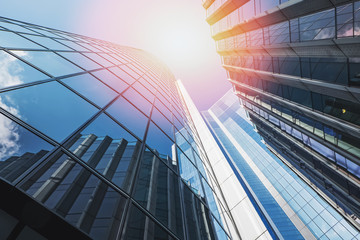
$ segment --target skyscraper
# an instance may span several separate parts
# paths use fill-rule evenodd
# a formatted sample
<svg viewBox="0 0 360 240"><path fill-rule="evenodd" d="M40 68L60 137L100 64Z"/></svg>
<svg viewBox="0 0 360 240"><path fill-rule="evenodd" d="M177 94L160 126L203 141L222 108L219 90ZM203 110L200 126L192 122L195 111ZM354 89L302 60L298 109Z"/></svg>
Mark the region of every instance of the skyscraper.
<svg viewBox="0 0 360 240"><path fill-rule="evenodd" d="M293 167L283 158L279 159L273 152L272 148L265 144L239 103L239 99L235 96L233 92L229 91L207 111L203 115L214 136L218 141L234 170L238 175L239 181L244 182L248 190L249 197L253 199L254 204L259 210L259 214L272 231L273 235L278 235L286 239L319 239L323 238L336 239L356 239L360 237L360 233L351 222L351 217L341 215L342 210L324 194L320 194L313 188L308 185L310 183L307 178Z"/></svg>
<svg viewBox="0 0 360 240"><path fill-rule="evenodd" d="M240 99L260 135L275 155L287 161L294 170L302 174L316 190L319 195L326 194L329 203L337 205L341 214L359 230L360 204L360 94L359 85L360 63L360 1L284 1L278 0L216 1L202 1L207 13L207 22L211 25L212 37L216 40L217 48L235 93Z"/></svg>
<svg viewBox="0 0 360 240"><path fill-rule="evenodd" d="M206 167L207 158L191 119L186 112L174 78L166 66L149 54L141 50L123 46L96 39L5 18L0 18L0 238L1 239L229 239L234 231L232 216L219 191L215 192L218 183L212 172Z"/></svg>

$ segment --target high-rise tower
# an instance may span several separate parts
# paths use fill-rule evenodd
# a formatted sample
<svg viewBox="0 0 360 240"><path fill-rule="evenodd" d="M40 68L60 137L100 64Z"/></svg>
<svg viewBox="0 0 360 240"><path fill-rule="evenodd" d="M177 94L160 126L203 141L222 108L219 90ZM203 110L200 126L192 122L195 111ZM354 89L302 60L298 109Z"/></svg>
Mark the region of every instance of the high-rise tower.
<svg viewBox="0 0 360 240"><path fill-rule="evenodd" d="M351 217L342 214L342 210L324 194L316 190L309 180L286 160L275 155L273 148L266 144L258 133L255 126L239 103L239 99L230 90L207 111L203 112L203 116L222 149L238 178L247 188L247 192L262 219L275 237L287 239L319 239L323 238L336 239L356 239L360 237L360 233L353 224Z"/></svg>
<svg viewBox="0 0 360 240"><path fill-rule="evenodd" d="M232 220L226 205L222 204L222 196L214 192L218 182L204 164L207 159L191 120L187 117L173 76L166 67L152 56L141 50L122 46L100 40L0 17L0 235L0 239L218 239L229 239Z"/></svg>
<svg viewBox="0 0 360 240"><path fill-rule="evenodd" d="M221 55L223 66L227 71L229 80L233 85L235 93L241 100L257 130L274 153L281 159L285 159L293 167L309 180L318 193L327 195L329 203L337 205L343 215L359 229L360 205L360 92L359 86L360 62L360 1L355 1L269 0L237 0L219 1L208 0L203 2L207 15L207 21L211 26L212 36L217 45L217 51Z"/></svg>

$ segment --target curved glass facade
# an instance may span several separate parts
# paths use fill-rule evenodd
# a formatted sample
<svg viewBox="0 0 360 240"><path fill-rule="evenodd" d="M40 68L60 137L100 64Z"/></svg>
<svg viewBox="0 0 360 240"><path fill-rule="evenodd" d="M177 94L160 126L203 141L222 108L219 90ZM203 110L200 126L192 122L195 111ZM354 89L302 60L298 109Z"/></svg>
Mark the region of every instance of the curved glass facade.
<svg viewBox="0 0 360 240"><path fill-rule="evenodd" d="M142 50L121 46L104 41L0 17L0 170L1 184L13 186L25 198L32 199L42 209L47 209L53 218L70 223L84 238L103 239L228 239L226 223L220 215L226 212L213 190L216 183L211 174L201 163L206 160L206 155L200 146L196 131L187 115L178 92L175 79L166 66ZM28 234L28 239L54 239L54 234L66 234L60 228L47 222L40 226L30 220L43 217L12 210L1 202L0 219L13 219L5 225L0 225L0 238L17 237Z"/></svg>

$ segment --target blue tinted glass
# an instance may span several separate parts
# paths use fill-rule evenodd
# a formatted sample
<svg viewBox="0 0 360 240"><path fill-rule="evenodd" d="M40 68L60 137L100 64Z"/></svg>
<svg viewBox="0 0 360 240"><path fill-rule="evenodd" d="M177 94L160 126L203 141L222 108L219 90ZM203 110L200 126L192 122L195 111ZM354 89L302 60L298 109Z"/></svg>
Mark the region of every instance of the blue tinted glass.
<svg viewBox="0 0 360 240"><path fill-rule="evenodd" d="M81 134L84 135L94 134L98 137L103 137L108 136L112 138L112 139L119 140L123 138L129 142L136 142L137 140L127 131L107 116L105 114L101 114L100 116L95 119L92 123L83 130Z"/></svg>
<svg viewBox="0 0 360 240"><path fill-rule="evenodd" d="M171 157L172 157L172 149L174 144L158 127L152 123L151 122L148 132L146 142L152 149L154 149L162 155L166 156L167 155Z"/></svg>
<svg viewBox="0 0 360 240"><path fill-rule="evenodd" d="M120 93L121 92L129 86L125 83L125 82L121 80L113 74L107 70L102 70L100 71L92 72L92 74L98 78L103 82L111 87L115 90Z"/></svg>
<svg viewBox="0 0 360 240"><path fill-rule="evenodd" d="M135 82L132 86L134 88L143 96L150 102L153 102L154 98L154 95L147 89L141 84L139 82Z"/></svg>
<svg viewBox="0 0 360 240"><path fill-rule="evenodd" d="M173 126L159 111L155 108L154 107L151 118L158 126L160 126L163 131L164 131L172 140L174 135L173 130Z"/></svg>
<svg viewBox="0 0 360 240"><path fill-rule="evenodd" d="M224 230L218 222L212 217L212 220L214 224L217 237L217 239L221 240L225 240L230 239L227 236L226 232Z"/></svg>
<svg viewBox="0 0 360 240"><path fill-rule="evenodd" d="M181 177L185 180L186 184L190 186L195 193L202 195L200 196L204 196L204 194L201 185L199 174L193 163L192 163L180 149L178 149L177 152L179 164L180 173Z"/></svg>
<svg viewBox="0 0 360 240"><path fill-rule="evenodd" d="M15 115L56 140L60 141L71 133L94 114L97 109L63 86L56 82L51 82L11 91L0 94L0 96L6 106L13 109Z"/></svg>
<svg viewBox="0 0 360 240"><path fill-rule="evenodd" d="M1 47L14 48L21 48L40 49L45 49L39 45L32 42L14 33L0 30L0 45Z"/></svg>
<svg viewBox="0 0 360 240"><path fill-rule="evenodd" d="M148 118L138 110L131 104L125 99L121 97L112 104L106 111L118 121L131 131L141 139L143 139L144 133L148 122Z"/></svg>
<svg viewBox="0 0 360 240"><path fill-rule="evenodd" d="M48 73L54 76L60 76L74 73L79 72L83 71L82 70L63 58L56 54L51 52L47 52L33 51L29 52L19 51L13 51L16 55L21 56L26 60L27 60L36 66Z"/></svg>
<svg viewBox="0 0 360 240"><path fill-rule="evenodd" d="M53 147L53 146L38 137L17 124L8 118L0 114L0 176L11 182L17 179L34 164L40 161ZM13 111L7 108L0 102L0 106L11 112Z"/></svg>
<svg viewBox="0 0 360 240"><path fill-rule="evenodd" d="M101 66L83 55L79 54L81 53L69 52L60 52L59 54L63 56L71 61L75 63L81 67L87 70L91 70L101 68Z"/></svg>
<svg viewBox="0 0 360 240"><path fill-rule="evenodd" d="M113 213L116 212L120 217L124 206L125 200L122 196L77 163L77 161L64 154L56 154L49 158L46 165L40 166L36 174L32 174L31 179L27 181L23 187L26 192L37 200L42 202L47 207L51 209L65 219L71 224L78 227L88 233L92 230L92 226L99 226L99 221L109 220L113 219ZM108 224L102 232L105 234L110 226Z"/></svg>
<svg viewBox="0 0 360 240"><path fill-rule="evenodd" d="M113 72L124 81L128 83L129 84L133 83L136 79L137 78L135 78L124 71L122 69L123 66L120 66L120 68L118 67L112 68L111 71Z"/></svg>
<svg viewBox="0 0 360 240"><path fill-rule="evenodd" d="M158 99L155 100L155 105L158 110L170 121L172 121L172 115L170 111L163 103L164 102L162 102ZM168 106L170 106L169 104Z"/></svg>
<svg viewBox="0 0 360 240"><path fill-rule="evenodd" d="M43 37L31 35L21 34L24 36L34 41L47 48L54 50L70 50L70 49L62 44L59 43L55 41L50 38L46 37Z"/></svg>
<svg viewBox="0 0 360 240"><path fill-rule="evenodd" d="M213 191L210 187L206 180L203 178L201 178L207 200L209 207L209 208L217 219L220 221L221 221L220 215L219 212L215 198L214 192Z"/></svg>
<svg viewBox="0 0 360 240"><path fill-rule="evenodd" d="M34 32L23 27L19 25L15 24L0 20L0 26L4 26L3 27L8 29L14 31L22 32L31 33L33 34Z"/></svg>
<svg viewBox="0 0 360 240"><path fill-rule="evenodd" d="M130 88L126 90L126 92L122 95L126 98L134 105L139 109L146 115L149 116L151 108L152 107L150 102L148 101L136 91L132 88Z"/></svg>
<svg viewBox="0 0 360 240"><path fill-rule="evenodd" d="M0 73L1 71L0 80L0 88L31 82L45 79L50 77L40 72L34 68L26 64L20 60L10 55L3 51L0 51Z"/></svg>
<svg viewBox="0 0 360 240"><path fill-rule="evenodd" d="M263 12L272 8L278 5L279 5L279 0L261 0L261 12ZM258 5L257 7L259 7Z"/></svg>
<svg viewBox="0 0 360 240"><path fill-rule="evenodd" d="M88 50L84 48L78 44L77 44L74 42L66 40L57 39L57 41L58 41L64 44L77 51L88 51Z"/></svg>
<svg viewBox="0 0 360 240"><path fill-rule="evenodd" d="M124 239L146 239L151 235L153 239L167 239L171 240L175 239L170 236L157 224L144 215L144 213L139 210L135 205L131 205L131 211L129 215L130 216L128 222L128 224L126 228L124 228ZM148 228L150 227L147 227L148 224L154 227Z"/></svg>
<svg viewBox="0 0 360 240"><path fill-rule="evenodd" d="M111 63L102 57L95 53L84 53L84 55L88 56L90 58L99 64L100 64L105 67L113 66L114 64ZM87 47L90 45L86 46ZM99 51L98 49L97 51Z"/></svg>
<svg viewBox="0 0 360 240"><path fill-rule="evenodd" d="M103 84L92 76L88 74L82 74L84 75L80 75L73 77L60 80L84 96L95 103L96 104L101 107L105 106L105 104L109 103L117 94L112 90Z"/></svg>

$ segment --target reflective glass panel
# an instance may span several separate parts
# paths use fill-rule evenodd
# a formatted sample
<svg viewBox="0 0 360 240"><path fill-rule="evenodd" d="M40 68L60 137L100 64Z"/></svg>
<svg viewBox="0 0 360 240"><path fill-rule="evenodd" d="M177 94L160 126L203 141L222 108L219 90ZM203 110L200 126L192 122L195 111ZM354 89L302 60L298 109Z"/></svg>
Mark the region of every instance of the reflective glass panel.
<svg viewBox="0 0 360 240"><path fill-rule="evenodd" d="M125 228L124 239L132 240L145 239L171 240L174 239L165 232L161 227L150 219L141 211L134 205L132 205L131 210L129 214L129 218L127 227Z"/></svg>
<svg viewBox="0 0 360 240"><path fill-rule="evenodd" d="M156 218L165 225L177 232L182 236L182 226L181 208L179 190L179 180L176 174L172 171L153 153L147 150L144 153L141 163L137 181L136 184L134 197L141 205L152 213L153 213ZM166 162L168 159L162 159Z"/></svg>
<svg viewBox="0 0 360 240"><path fill-rule="evenodd" d="M28 30L28 29L16 24L11 23L2 21L1 19L0 22L0 26L4 26L3 27L8 29L14 31L22 32L31 33L33 34L34 32L30 30Z"/></svg>
<svg viewBox="0 0 360 240"><path fill-rule="evenodd" d="M115 92L103 84L92 76L88 74L84 74L73 77L60 80L87 98L92 101L96 104L101 107L105 106L108 103L117 95L116 92Z"/></svg>
<svg viewBox="0 0 360 240"><path fill-rule="evenodd" d="M32 166L43 159L43 157L54 147L22 127L0 113L0 177L12 182L18 178ZM15 109L10 109L0 101L0 106L10 112L15 111Z"/></svg>
<svg viewBox="0 0 360 240"><path fill-rule="evenodd" d="M18 117L56 140L60 141L71 133L88 119L96 112L96 108L91 105L81 98L57 82L47 83L5 92L0 94L3 104L13 111L12 113Z"/></svg>
<svg viewBox="0 0 360 240"><path fill-rule="evenodd" d="M90 70L102 68L101 66L83 55L79 54L81 53L71 52L59 52L59 54L63 56L81 67L87 70Z"/></svg>
<svg viewBox="0 0 360 240"><path fill-rule="evenodd" d="M151 116L152 121L154 121L172 140L174 137L174 133L173 126L159 111L155 108L154 107L152 114L152 118Z"/></svg>
<svg viewBox="0 0 360 240"><path fill-rule="evenodd" d="M119 67L111 68L112 73L113 72L124 81L128 83L129 84L133 83L137 78L135 78L130 75L122 70L123 65Z"/></svg>
<svg viewBox="0 0 360 240"><path fill-rule="evenodd" d="M172 147L174 144L157 126L152 123L151 122L148 132L146 142L150 147L160 153L161 156L165 156L167 155L172 158Z"/></svg>
<svg viewBox="0 0 360 240"><path fill-rule="evenodd" d="M19 56L21 56L26 60L27 60L36 66L48 73L49 73L54 76L60 76L74 73L79 72L83 71L82 70L63 58L56 54L51 52L31 51L23 52L25 51L11 51L14 53Z"/></svg>
<svg viewBox="0 0 360 240"><path fill-rule="evenodd" d="M91 73L98 78L103 82L111 87L115 90L120 93L121 92L129 86L125 83L125 82L121 80L113 74L111 73L107 70L102 70L100 71L96 71Z"/></svg>
<svg viewBox="0 0 360 240"><path fill-rule="evenodd" d="M24 36L34 41L47 48L54 50L70 50L70 48L66 47L66 46L55 41L50 38L46 37L43 37L31 35L21 34Z"/></svg>
<svg viewBox="0 0 360 240"><path fill-rule="evenodd" d="M32 42L14 33L0 30L0 45L1 47L14 48L21 48L40 49L45 49L39 45Z"/></svg>
<svg viewBox="0 0 360 240"><path fill-rule="evenodd" d="M29 175L21 188L35 199L54 211L73 225L78 227L96 239L103 239L104 236L111 236L117 233L121 217L125 203L125 198L111 188L104 182L99 179L86 170L73 159L65 154L59 153L47 159L46 164L41 165L34 173Z"/></svg>
<svg viewBox="0 0 360 240"><path fill-rule="evenodd" d="M22 61L3 51L0 51L0 88L26 83L49 78L48 76L44 74L32 67L23 62Z"/></svg>
<svg viewBox="0 0 360 240"><path fill-rule="evenodd" d="M143 138L148 121L148 118L137 109L125 99L121 97L115 101L106 111L118 121L131 131L141 139Z"/></svg>
<svg viewBox="0 0 360 240"><path fill-rule="evenodd" d="M100 64L105 67L113 66L114 64L111 63L102 57L95 53L84 53L84 55L85 55L92 59L99 64Z"/></svg>
<svg viewBox="0 0 360 240"><path fill-rule="evenodd" d="M135 90L132 88L130 88L126 90L126 92L122 95L128 100L139 109L146 115L149 116L150 114L151 107L152 107L150 102L148 101L141 95Z"/></svg>

